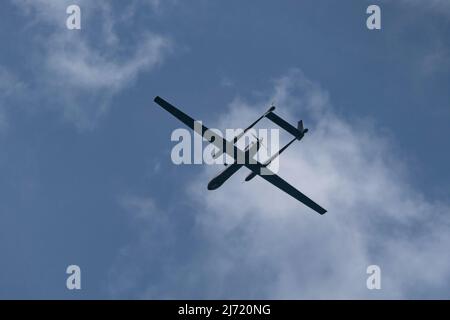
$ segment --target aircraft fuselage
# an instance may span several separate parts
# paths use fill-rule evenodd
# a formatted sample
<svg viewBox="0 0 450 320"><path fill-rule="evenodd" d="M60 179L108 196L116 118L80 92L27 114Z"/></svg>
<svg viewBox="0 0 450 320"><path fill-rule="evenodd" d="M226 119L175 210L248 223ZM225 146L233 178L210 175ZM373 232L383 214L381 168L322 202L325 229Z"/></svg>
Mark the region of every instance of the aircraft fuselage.
<svg viewBox="0 0 450 320"><path fill-rule="evenodd" d="M223 170L208 183L207 188L209 190L215 190L217 189L236 172L243 166L250 163L255 162L252 158L253 158L259 149L262 144L258 141L252 144L247 146L245 150L245 159L244 163L238 163L236 159L232 164L225 166L227 167Z"/></svg>

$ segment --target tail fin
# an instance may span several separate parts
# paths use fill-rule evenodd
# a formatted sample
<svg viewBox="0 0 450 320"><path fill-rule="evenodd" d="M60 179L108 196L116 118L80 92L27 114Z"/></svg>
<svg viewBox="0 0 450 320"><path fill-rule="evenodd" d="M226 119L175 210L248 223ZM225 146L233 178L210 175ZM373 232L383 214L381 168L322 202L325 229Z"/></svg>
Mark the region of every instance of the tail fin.
<svg viewBox="0 0 450 320"><path fill-rule="evenodd" d="M302 138L304 134L308 132L308 129L306 128L304 128L303 122L301 119L298 123L297 129L299 132Z"/></svg>
<svg viewBox="0 0 450 320"><path fill-rule="evenodd" d="M297 128L299 132L303 133L304 128L303 123L303 122L301 119L298 123L298 124Z"/></svg>

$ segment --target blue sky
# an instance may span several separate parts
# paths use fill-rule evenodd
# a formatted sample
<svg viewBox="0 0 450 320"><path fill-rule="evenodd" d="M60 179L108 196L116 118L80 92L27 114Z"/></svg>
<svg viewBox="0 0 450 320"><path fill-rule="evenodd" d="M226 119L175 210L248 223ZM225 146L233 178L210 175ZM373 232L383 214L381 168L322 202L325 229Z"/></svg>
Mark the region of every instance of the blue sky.
<svg viewBox="0 0 450 320"><path fill-rule="evenodd" d="M447 165L450 161L447 138L450 134L450 5L445 1L257 1L96 1L4 0L0 14L0 153L0 298L384 298L449 298L450 258L448 254L450 231ZM181 125L152 102L158 94L209 125L224 128L248 124L274 100L280 113L292 122L304 119L310 135L282 155L280 175L330 210L320 218L260 180L241 184L246 172L240 172L220 190L207 192L206 183L221 168L172 165L170 133ZM374 2L382 8L382 30L370 32L366 27L366 7ZM82 11L82 31L67 31L65 9L70 4L79 4ZM367 265L378 264L382 270L382 291L368 291L365 286ZM82 291L66 290L67 265L78 264L82 271Z"/></svg>

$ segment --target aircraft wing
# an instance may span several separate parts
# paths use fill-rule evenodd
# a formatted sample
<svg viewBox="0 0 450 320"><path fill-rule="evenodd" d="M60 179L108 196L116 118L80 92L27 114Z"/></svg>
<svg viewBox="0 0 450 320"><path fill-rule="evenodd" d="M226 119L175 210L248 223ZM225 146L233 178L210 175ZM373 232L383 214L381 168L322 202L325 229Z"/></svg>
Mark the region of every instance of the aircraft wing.
<svg viewBox="0 0 450 320"><path fill-rule="evenodd" d="M271 112L266 115L267 118L297 138L301 137L301 132L296 128L280 117L274 113L272 112Z"/></svg>
<svg viewBox="0 0 450 320"><path fill-rule="evenodd" d="M260 174L260 168L259 163L255 165L249 164L245 166L264 179L280 189L310 208L315 211L322 215L326 213L327 211L294 187L277 175L273 173L274 174L266 174L264 175ZM269 170L266 167L265 170Z"/></svg>
<svg viewBox="0 0 450 320"><path fill-rule="evenodd" d="M195 130L195 127L194 127L196 120L195 120L177 108L158 96L153 101L157 103L157 104L177 118L193 130ZM202 130L201 134L200 132L198 133L202 135L208 130L210 130L208 128L202 125Z"/></svg>
<svg viewBox="0 0 450 320"><path fill-rule="evenodd" d="M221 137L202 124L200 127L200 122L195 120L191 117L180 110L168 102L158 96L154 100L157 104L170 113L190 128L205 138L205 132L210 132L213 136L215 138L208 141L221 150L223 150L228 153L231 157L235 158L244 159L244 155L243 151L238 148L233 144L227 140ZM201 132L196 131L196 127L201 128Z"/></svg>

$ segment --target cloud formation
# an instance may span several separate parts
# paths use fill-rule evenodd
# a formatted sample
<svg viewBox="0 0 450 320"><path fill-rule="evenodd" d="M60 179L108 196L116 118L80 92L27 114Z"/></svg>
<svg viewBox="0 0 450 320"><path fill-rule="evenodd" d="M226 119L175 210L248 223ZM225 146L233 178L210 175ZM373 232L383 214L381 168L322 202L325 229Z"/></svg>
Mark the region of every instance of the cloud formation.
<svg viewBox="0 0 450 320"><path fill-rule="evenodd" d="M160 209L153 197L137 197L125 206L126 211L138 220L137 239L123 249L111 271L110 293L115 297L164 298L390 298L448 298L448 283L450 276L450 259L447 246L450 240L450 205L429 200L417 186L412 185L409 177L415 173L395 151L395 144L386 132L367 121L348 121L331 104L327 92L304 76L299 70L294 70L274 82L273 91L262 100L250 103L236 98L216 123L216 127L244 125L254 120L271 101L276 101L280 114L292 121L303 118L310 131L305 138L285 152L280 160L280 175L330 211L321 217L259 178L247 183L242 183L246 173L243 169L216 191L206 191L206 184L219 168L206 167L197 180L187 184L181 212L169 206ZM366 289L366 268L373 264L380 265L382 272L382 290L373 291Z"/></svg>
<svg viewBox="0 0 450 320"><path fill-rule="evenodd" d="M123 10L115 11L110 2L76 1L81 8L82 22L80 31L71 31L66 28L66 9L73 1L63 1L41 0L36 1L22 0L12 0L31 21L28 28L39 28L35 40L37 49L30 53L36 63L34 72L36 79L38 96L57 105L62 111L65 118L81 129L88 129L93 127L98 119L108 110L112 97L135 81L140 74L150 71L164 60L166 54L172 45L167 37L149 31L135 32L126 39L122 39L119 32L126 26L125 20L132 24L134 4L121 4ZM157 2L149 1L153 9Z"/></svg>

